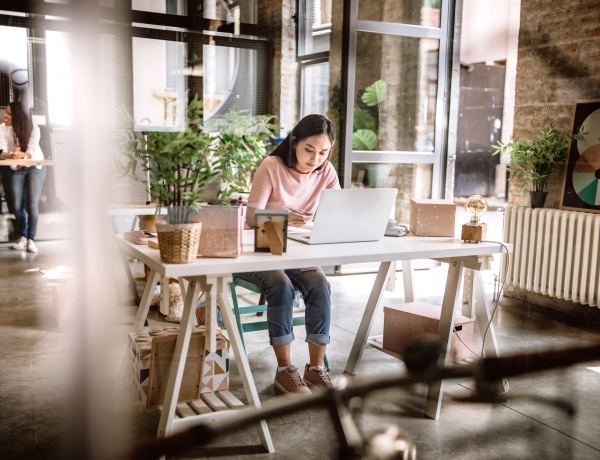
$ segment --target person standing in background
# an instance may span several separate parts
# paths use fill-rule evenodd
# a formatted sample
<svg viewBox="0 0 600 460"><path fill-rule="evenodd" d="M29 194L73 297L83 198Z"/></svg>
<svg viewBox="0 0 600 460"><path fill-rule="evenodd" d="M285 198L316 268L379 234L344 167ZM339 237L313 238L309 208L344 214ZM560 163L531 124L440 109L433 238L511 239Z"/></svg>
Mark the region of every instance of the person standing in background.
<svg viewBox="0 0 600 460"><path fill-rule="evenodd" d="M3 172L3 183L9 210L15 217L15 233L18 237L11 248L17 250L26 250L31 253L37 253L38 251L35 241L39 216L39 202L46 175L46 169L43 165L33 166L16 166L12 165ZM5 108L4 121L0 126L0 145L2 159L21 159L44 160L44 155L40 147L40 128L33 123L28 109L22 103L12 102Z"/></svg>

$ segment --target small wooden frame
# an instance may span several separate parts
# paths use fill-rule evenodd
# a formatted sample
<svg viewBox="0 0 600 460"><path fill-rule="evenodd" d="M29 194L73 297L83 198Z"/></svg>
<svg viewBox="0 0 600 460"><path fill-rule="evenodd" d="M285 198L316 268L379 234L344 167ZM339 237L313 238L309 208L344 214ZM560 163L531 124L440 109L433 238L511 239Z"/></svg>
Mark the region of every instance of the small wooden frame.
<svg viewBox="0 0 600 460"><path fill-rule="evenodd" d="M270 252L279 256L287 250L288 210L279 210L269 209L267 210L255 210L255 243L254 248L255 252Z"/></svg>

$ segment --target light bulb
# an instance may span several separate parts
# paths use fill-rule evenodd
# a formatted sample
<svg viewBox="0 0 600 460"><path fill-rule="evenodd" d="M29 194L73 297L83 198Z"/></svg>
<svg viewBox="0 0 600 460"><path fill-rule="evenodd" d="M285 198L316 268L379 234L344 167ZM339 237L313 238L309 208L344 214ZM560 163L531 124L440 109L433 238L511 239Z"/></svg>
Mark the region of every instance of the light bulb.
<svg viewBox="0 0 600 460"><path fill-rule="evenodd" d="M470 217L470 224L479 225L481 216L486 212L487 208L487 201L480 195L471 195L467 200L464 206L466 210Z"/></svg>

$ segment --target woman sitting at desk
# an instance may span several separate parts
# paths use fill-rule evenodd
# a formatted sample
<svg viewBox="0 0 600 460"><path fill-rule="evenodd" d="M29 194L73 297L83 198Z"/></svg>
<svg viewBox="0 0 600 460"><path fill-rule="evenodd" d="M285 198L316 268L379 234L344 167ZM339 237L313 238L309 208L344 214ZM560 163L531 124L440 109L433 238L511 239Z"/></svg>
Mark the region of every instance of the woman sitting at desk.
<svg viewBox="0 0 600 460"><path fill-rule="evenodd" d="M38 250L34 242L37 229L39 214L39 201L46 174L46 169L43 165L33 166L14 166L2 167L2 179L9 210L15 217L15 233L18 239L11 247L16 250L26 250L36 254ZM3 159L11 159L20 160L24 159L43 160L44 156L39 144L40 136L40 128L32 122L29 112L21 103L11 102L6 108L4 115L4 123L0 125L0 147Z"/></svg>
<svg viewBox="0 0 600 460"><path fill-rule="evenodd" d="M331 386L331 379L324 365L325 349L330 340L331 299L329 282L320 266L311 268L278 270L260 272L238 273L234 275L260 286L265 294L268 306L267 313L268 331L278 364L274 382L275 387L285 394L298 395L311 393L308 386ZM264 159L255 173L249 197L246 217L248 225L254 226L254 210L259 209L289 209L289 225L301 226L314 217L321 191L325 189L340 189L337 173L329 159L335 137L335 128L331 121L320 115L309 115L302 119L285 139L270 155ZM306 306L305 319L309 356L309 362L305 367L303 377L291 362L290 350L293 339L293 303L296 289L301 292Z"/></svg>

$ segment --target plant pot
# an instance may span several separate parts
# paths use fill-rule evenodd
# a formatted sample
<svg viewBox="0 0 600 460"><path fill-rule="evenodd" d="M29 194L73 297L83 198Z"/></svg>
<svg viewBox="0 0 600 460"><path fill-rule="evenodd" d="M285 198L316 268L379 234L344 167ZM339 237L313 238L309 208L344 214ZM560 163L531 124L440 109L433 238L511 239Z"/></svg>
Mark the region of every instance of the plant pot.
<svg viewBox="0 0 600 460"><path fill-rule="evenodd" d="M369 181L369 186L373 188L382 188L387 187L392 166L391 164L374 163L366 165Z"/></svg>
<svg viewBox="0 0 600 460"><path fill-rule="evenodd" d="M546 200L547 194L549 192L530 191L530 200L531 208L543 208Z"/></svg>
<svg viewBox="0 0 600 460"><path fill-rule="evenodd" d="M170 224L157 224L157 230L161 260L163 263L190 263L196 260L198 253L198 249L202 227L202 223Z"/></svg>

